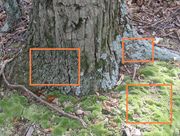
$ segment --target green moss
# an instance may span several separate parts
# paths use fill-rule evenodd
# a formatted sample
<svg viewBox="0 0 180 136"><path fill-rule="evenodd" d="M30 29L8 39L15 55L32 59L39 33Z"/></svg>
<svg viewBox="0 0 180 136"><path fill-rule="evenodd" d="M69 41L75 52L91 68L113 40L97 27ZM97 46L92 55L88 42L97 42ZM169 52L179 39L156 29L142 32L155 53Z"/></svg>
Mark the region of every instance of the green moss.
<svg viewBox="0 0 180 136"><path fill-rule="evenodd" d="M48 93L48 95L55 95L59 100L63 109L67 112L73 112L74 107L78 105L85 111L90 111L89 114L84 116L83 118L89 126L85 130L78 121L63 117L58 116L43 105L35 104L28 103L26 98L16 94L4 99L0 100L0 106L3 111L0 115L0 123L1 127L4 123L12 124L13 118L21 117L38 124L43 128L53 128L52 136L59 136L68 134L74 136L87 136L91 135L98 136L118 135L119 129L109 127L110 123L107 123L103 121L106 117L106 115L102 114L102 108L104 108L102 105L103 101L114 101L114 98L112 99L105 93L97 95L90 95L82 97L80 100L72 96L64 95L57 91L53 91ZM136 122L143 121L157 121L157 122L169 120L169 108L168 104L169 98L169 87L165 87L161 86L154 90L149 90L149 87L129 87L129 98L128 102L129 106L129 121ZM164 62L160 63L155 62L154 64L148 64L141 68L139 73L144 76L142 83L169 83L172 81L174 82L173 87L173 123L171 126L167 125L149 125L147 130L141 126L137 126L143 130L143 135L152 136L169 136L172 134L180 135L178 131L180 127L180 112L179 108L180 102L180 82L177 77L177 73L180 73L180 70L176 68L171 64ZM115 116L111 116L112 121L118 124L119 128L121 127L121 123L124 122L126 115L126 97L125 93L120 93L121 97L118 103L120 107L113 108L112 113L116 113L116 109L121 111ZM124 80L125 84L117 87L118 91L125 91L125 85L128 83L140 83L137 81L131 81L131 76L125 76ZM67 106L62 106L65 103L71 103ZM139 115L139 119L134 117L135 114ZM153 96L155 96L155 100L151 99ZM148 70L148 73L144 72ZM168 69L171 67L173 69ZM113 104L113 106L117 104Z"/></svg>
<svg viewBox="0 0 180 136"><path fill-rule="evenodd" d="M118 91L122 91L126 90L126 86L124 85L120 85L115 89Z"/></svg>
<svg viewBox="0 0 180 136"><path fill-rule="evenodd" d="M155 76L156 72L151 69L141 69L140 74L141 74L145 76Z"/></svg>
<svg viewBox="0 0 180 136"><path fill-rule="evenodd" d="M153 81L153 83L164 83L164 79L161 77L153 77L152 76L151 81Z"/></svg>
<svg viewBox="0 0 180 136"><path fill-rule="evenodd" d="M65 103L63 102L69 101L73 103L76 103L77 101L77 99L75 97L67 95L61 94L57 96L59 97L58 98L60 103Z"/></svg>
<svg viewBox="0 0 180 136"><path fill-rule="evenodd" d="M59 125L57 126L53 129L52 135L55 136L62 136L67 130L61 126Z"/></svg>
<svg viewBox="0 0 180 136"><path fill-rule="evenodd" d="M56 121L58 125L54 126L53 133L53 135L58 136L64 134L67 130L71 128L72 129L78 129L82 128L81 124L77 121L76 120L72 120L68 118L64 117L57 117L53 119L55 120L53 121Z"/></svg>
<svg viewBox="0 0 180 136"><path fill-rule="evenodd" d="M122 118L119 116L118 116L114 118L114 121L119 125L121 125L122 121Z"/></svg>
<svg viewBox="0 0 180 136"><path fill-rule="evenodd" d="M166 81L164 82L169 83L173 83L173 80L169 78L164 80Z"/></svg>
<svg viewBox="0 0 180 136"><path fill-rule="evenodd" d="M44 120L40 121L40 124L42 128L50 128L51 126L49 121L47 120Z"/></svg>
<svg viewBox="0 0 180 136"><path fill-rule="evenodd" d="M157 121L157 122L168 122L169 121L169 116L167 116L167 114L164 114L162 111L158 111L156 110L156 112L152 115L153 117L151 117L154 121ZM169 114L168 114L169 115Z"/></svg>
<svg viewBox="0 0 180 136"><path fill-rule="evenodd" d="M94 110L92 109L99 109L99 105L98 107L99 104L97 103L98 99L98 96L94 95L88 95L90 96L86 96L82 98L80 104L82 108L86 110L90 109Z"/></svg>
<svg viewBox="0 0 180 136"><path fill-rule="evenodd" d="M163 136L165 135L161 132L157 131L154 131L150 132L144 132L143 135L146 136Z"/></svg>
<svg viewBox="0 0 180 136"><path fill-rule="evenodd" d="M123 81L127 83L131 83L132 77L128 76L124 76L124 80Z"/></svg>
<svg viewBox="0 0 180 136"><path fill-rule="evenodd" d="M163 90L167 88L164 86L159 86L156 88L160 88L158 89ZM161 90L160 92L162 92Z"/></svg>
<svg viewBox="0 0 180 136"><path fill-rule="evenodd" d="M25 100L25 98L21 96L19 96L16 94L13 95L9 98L4 98L4 99L0 101L0 107L1 107L3 111L4 112L0 115L5 117L3 118L11 121L12 121L12 119L16 117L17 118L21 117L22 114L24 110L24 106L28 105L27 104L27 100ZM1 123L4 123L5 119L4 121L2 120L1 120Z"/></svg>
<svg viewBox="0 0 180 136"><path fill-rule="evenodd" d="M68 106L63 110L66 112L74 112L74 108L73 110L74 106Z"/></svg>
<svg viewBox="0 0 180 136"><path fill-rule="evenodd" d="M146 103L151 105L155 104L155 101L151 99L146 99L145 101Z"/></svg>
<svg viewBox="0 0 180 136"><path fill-rule="evenodd" d="M142 92L136 89L132 89L134 90L129 91L129 94L134 95L140 95L144 92Z"/></svg>
<svg viewBox="0 0 180 136"><path fill-rule="evenodd" d="M134 113L140 115L138 114L142 114L142 113L140 109L140 107L135 107L134 112Z"/></svg>
<svg viewBox="0 0 180 136"><path fill-rule="evenodd" d="M98 96L98 100L100 101L104 101L108 99L106 96L100 95L102 96Z"/></svg>
<svg viewBox="0 0 180 136"><path fill-rule="evenodd" d="M111 134L112 133L108 131L104 126L104 124L100 123L101 124L92 125L91 128L91 132L96 136L110 136Z"/></svg>
<svg viewBox="0 0 180 136"><path fill-rule="evenodd" d="M128 117L129 121L134 122L132 121L136 121L133 119L134 112L130 111L128 111Z"/></svg>
<svg viewBox="0 0 180 136"><path fill-rule="evenodd" d="M0 113L0 125L1 127L4 123L5 121L6 123L6 119L7 117L5 113Z"/></svg>
<svg viewBox="0 0 180 136"><path fill-rule="evenodd" d="M85 129L81 129L78 133L73 135L74 136L89 136L90 134L89 130Z"/></svg>
<svg viewBox="0 0 180 136"><path fill-rule="evenodd" d="M102 109L101 105L99 104L96 104L89 106L85 108L86 110L93 111L99 111L99 113Z"/></svg>
<svg viewBox="0 0 180 136"><path fill-rule="evenodd" d="M173 68L173 66L172 66L167 62L161 61L157 61L154 63L155 64L151 66L155 66L154 65L161 67L165 67L169 69Z"/></svg>
<svg viewBox="0 0 180 136"><path fill-rule="evenodd" d="M44 107L41 107L41 108L34 104L32 105L28 108L23 111L23 114L25 118L34 122L38 122L40 119L40 117L45 110L41 109Z"/></svg>
<svg viewBox="0 0 180 136"><path fill-rule="evenodd" d="M87 116L89 120L98 119L96 118L100 119L102 117L102 113L98 111L95 110L94 112L93 110L91 114Z"/></svg>

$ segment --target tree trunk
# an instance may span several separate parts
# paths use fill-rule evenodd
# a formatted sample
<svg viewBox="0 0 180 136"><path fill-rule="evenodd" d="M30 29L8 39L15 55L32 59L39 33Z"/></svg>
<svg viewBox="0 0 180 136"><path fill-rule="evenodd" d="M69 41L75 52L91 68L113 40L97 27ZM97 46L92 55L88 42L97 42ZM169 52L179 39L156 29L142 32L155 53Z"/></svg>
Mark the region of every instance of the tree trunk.
<svg viewBox="0 0 180 136"><path fill-rule="evenodd" d="M140 37L130 24L128 21L125 0L98 0L94 1L90 0L33 0L33 8L31 16L29 39L26 48L15 64L18 65L14 72L19 73L12 77L16 83L29 85L29 60L29 48L80 48L81 53L80 86L58 86L54 87L50 86L39 86L33 87L30 89L43 89L52 91L57 90L68 93L68 92L72 92L78 95L83 95L95 91L107 91L115 87L118 80L120 64L121 64L121 37ZM35 84L78 84L78 51L32 51L32 82ZM138 41L136 45L131 43L126 46L128 50L127 55L130 59L151 59L152 55L152 45L147 41ZM155 47L155 59L164 60L172 60L176 58L180 59L180 55L166 49Z"/></svg>
<svg viewBox="0 0 180 136"><path fill-rule="evenodd" d="M24 74L17 75L16 80L23 84L28 84L28 64L27 60L29 48L80 48L81 52L80 86L76 86L44 87L41 86L37 88L45 88L49 90L56 90L56 89L67 92L74 92L78 94L86 94L92 91L105 91L113 88L116 84L118 79L120 62L120 58L117 58L112 43L118 33L119 13L119 4L118 0L98 0L94 1L78 0L34 0L30 26L30 36L26 50L23 54L21 65L23 61L23 66L15 72ZM49 83L54 84L76 84L78 79L77 70L78 70L77 63L77 51L32 51L32 74L33 82L37 84ZM67 58L66 61L61 62L56 60L65 60L62 58ZM73 53L74 55L76 59L73 59ZM23 78L25 75L26 79Z"/></svg>

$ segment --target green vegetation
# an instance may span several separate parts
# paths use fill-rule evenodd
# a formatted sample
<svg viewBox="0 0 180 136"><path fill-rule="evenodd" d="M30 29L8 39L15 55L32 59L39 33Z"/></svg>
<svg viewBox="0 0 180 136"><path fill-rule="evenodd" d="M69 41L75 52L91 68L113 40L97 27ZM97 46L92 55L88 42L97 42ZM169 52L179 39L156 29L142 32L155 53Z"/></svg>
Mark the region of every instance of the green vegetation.
<svg viewBox="0 0 180 136"><path fill-rule="evenodd" d="M14 120L18 120L23 119L30 121L29 122L38 124L44 129L52 128L52 136L60 136L68 134L74 136L87 136L91 135L96 136L121 136L120 131L122 123L125 122L126 108L125 83L138 83L138 81L131 81L131 76L125 76L124 83L123 85L117 87L115 91L98 95L93 95L85 96L80 99L72 96L63 95L56 91L50 93L47 95L54 95L58 100L58 105L67 112L73 113L79 108L83 110L85 114L83 118L88 124L88 128L84 129L78 121L58 116L46 107L32 102L28 102L27 98L24 97L18 94L12 94L0 100L0 108L3 112L0 112L0 127L5 129L0 129L0 133L4 136L8 136L10 135L14 125ZM144 136L168 136L179 135L180 125L180 80L177 73L180 73L180 69L171 64L164 62L156 62L153 64L148 64L141 68L138 72L142 79L144 83L167 83L165 84L173 83L173 125L148 125L145 127L141 125L134 126L141 130ZM129 121L140 122L151 122L155 121L160 122L164 122L169 121L169 87L157 87L153 88L147 87L129 87L129 99L128 103L129 105ZM115 94L115 98L111 94Z"/></svg>
<svg viewBox="0 0 180 136"><path fill-rule="evenodd" d="M129 113L129 121L134 122L168 122L170 121L169 116L170 108L169 104L170 98L170 87L167 87L162 86L158 87L129 87L128 91L129 91L128 99ZM141 68L138 73L143 79L143 83L149 83L160 84L165 83L163 84L168 84L172 83L173 85L173 122L172 126L170 125L149 125L147 129L143 129L143 125L138 125L136 126L142 130L143 130L145 136L168 136L177 135L179 134L178 130L180 130L180 112L179 108L180 102L180 80L178 76L178 73L180 73L180 69L176 67L172 64L164 62L156 62L153 64L148 64ZM122 95L122 99L120 101L120 109L124 108L126 103L125 102L126 97ZM121 92L125 89L125 85L122 87L118 87L117 90ZM121 116L125 115L125 111L122 112L124 112Z"/></svg>

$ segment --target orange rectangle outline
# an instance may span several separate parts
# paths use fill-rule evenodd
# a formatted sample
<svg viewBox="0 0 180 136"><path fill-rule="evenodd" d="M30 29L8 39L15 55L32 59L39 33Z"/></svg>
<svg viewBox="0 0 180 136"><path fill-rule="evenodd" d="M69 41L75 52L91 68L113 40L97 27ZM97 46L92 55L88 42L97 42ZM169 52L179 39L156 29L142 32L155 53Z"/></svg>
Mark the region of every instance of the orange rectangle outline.
<svg viewBox="0 0 180 136"><path fill-rule="evenodd" d="M136 124L170 124L171 126L172 122L173 112L172 106L173 106L172 100L173 94L172 83L170 84L126 84L126 123L129 124L133 124L131 125ZM170 119L169 117L170 121L168 122L129 122L128 119L128 87L130 86L150 86L148 87L155 86L169 86L170 88L170 111L169 115L170 113Z"/></svg>
<svg viewBox="0 0 180 136"><path fill-rule="evenodd" d="M81 64L80 66L81 60L80 62L81 53L80 55L81 51L80 48L29 48L29 86L80 86L80 68ZM57 50L63 51L61 50L72 51L78 51L78 83L76 84L33 84L32 81L32 51L53 51L51 50L55 51L59 51Z"/></svg>
<svg viewBox="0 0 180 136"><path fill-rule="evenodd" d="M154 44L155 39L153 38L128 38L124 37L123 39L122 37L122 64L129 63L148 63L149 62L154 63L154 53L155 55L154 50L155 42ZM151 40L152 42L152 59L150 60L125 60L125 55L124 57L125 53L125 45L124 41L127 40Z"/></svg>

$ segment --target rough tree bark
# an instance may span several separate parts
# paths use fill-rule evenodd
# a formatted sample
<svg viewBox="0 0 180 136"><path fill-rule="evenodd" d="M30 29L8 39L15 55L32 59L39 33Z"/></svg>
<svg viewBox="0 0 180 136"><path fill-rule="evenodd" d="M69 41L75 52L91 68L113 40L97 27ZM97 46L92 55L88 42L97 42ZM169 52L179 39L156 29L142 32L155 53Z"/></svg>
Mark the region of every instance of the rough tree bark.
<svg viewBox="0 0 180 136"><path fill-rule="evenodd" d="M117 58L115 54L111 43L115 38L118 33L119 25L119 0L97 0L95 1L85 0L34 0L30 26L30 35L27 47L24 52L21 58L21 68L16 69L16 73L21 73L16 76L16 81L22 84L28 84L28 53L29 49L34 47L39 48L43 47L50 48L81 48L81 78L80 87L47 87L46 89L50 90L54 90L56 89L67 92L74 92L78 93L85 94L91 91L104 90L108 90L113 88L116 84L118 79L120 62L120 58ZM75 81L75 78L77 81L77 72L71 72L67 68L69 63L65 63L62 65L58 65L50 67L47 65L45 66L44 62L36 61L35 65L42 66L41 64L43 63L43 68L34 68L33 75L37 82L41 82L50 79L47 71L52 71L51 75L52 79L51 81L47 81L53 83L59 83L62 81L66 81L68 77L71 78L67 81L70 83ZM38 60L38 58L53 58L58 58L62 56L62 52L56 52L52 53L48 52L36 52L34 56L33 55L33 60ZM72 63L71 67L77 68L77 63ZM64 75L54 71L55 71L61 70L65 73ZM36 74L40 71L38 70L41 69L41 74ZM53 81L52 80L57 76L57 80Z"/></svg>
<svg viewBox="0 0 180 136"><path fill-rule="evenodd" d="M81 94L83 95L93 91L106 91L111 89L116 86L118 79L121 62L121 37L140 37L128 22L125 0L95 0L97 1L89 0L33 0L33 7L30 26L30 35L27 46L22 55L17 62L18 65L14 72L19 73L13 77L18 83L28 85L29 69L28 65L28 56L29 48L39 48L43 47L50 48L81 48L81 76L80 87L37 87L38 89L57 90L68 92L74 92L78 95ZM33 67L37 67L33 70L35 82L44 82L48 79L50 83L57 83L60 81L67 81L67 83L75 82L77 78L77 72L71 72L77 67L77 63L71 61L71 67L69 68L68 60L62 64L57 62L56 65L49 65L50 63L45 62L38 60L40 61L34 61ZM130 47L131 44L127 45L127 49L130 48L128 54L129 58L138 59L151 58L151 53L148 51L151 50L151 44L147 41L138 41L136 46ZM163 60L173 60L175 56L178 60L180 58L178 54L168 50L155 47L155 58ZM55 59L63 56L63 52L42 52L36 52L32 60L51 58ZM64 52L69 58L74 58L68 54L76 55L76 52L72 53ZM61 70L64 73L57 72ZM50 74L46 74L47 72L51 72Z"/></svg>

